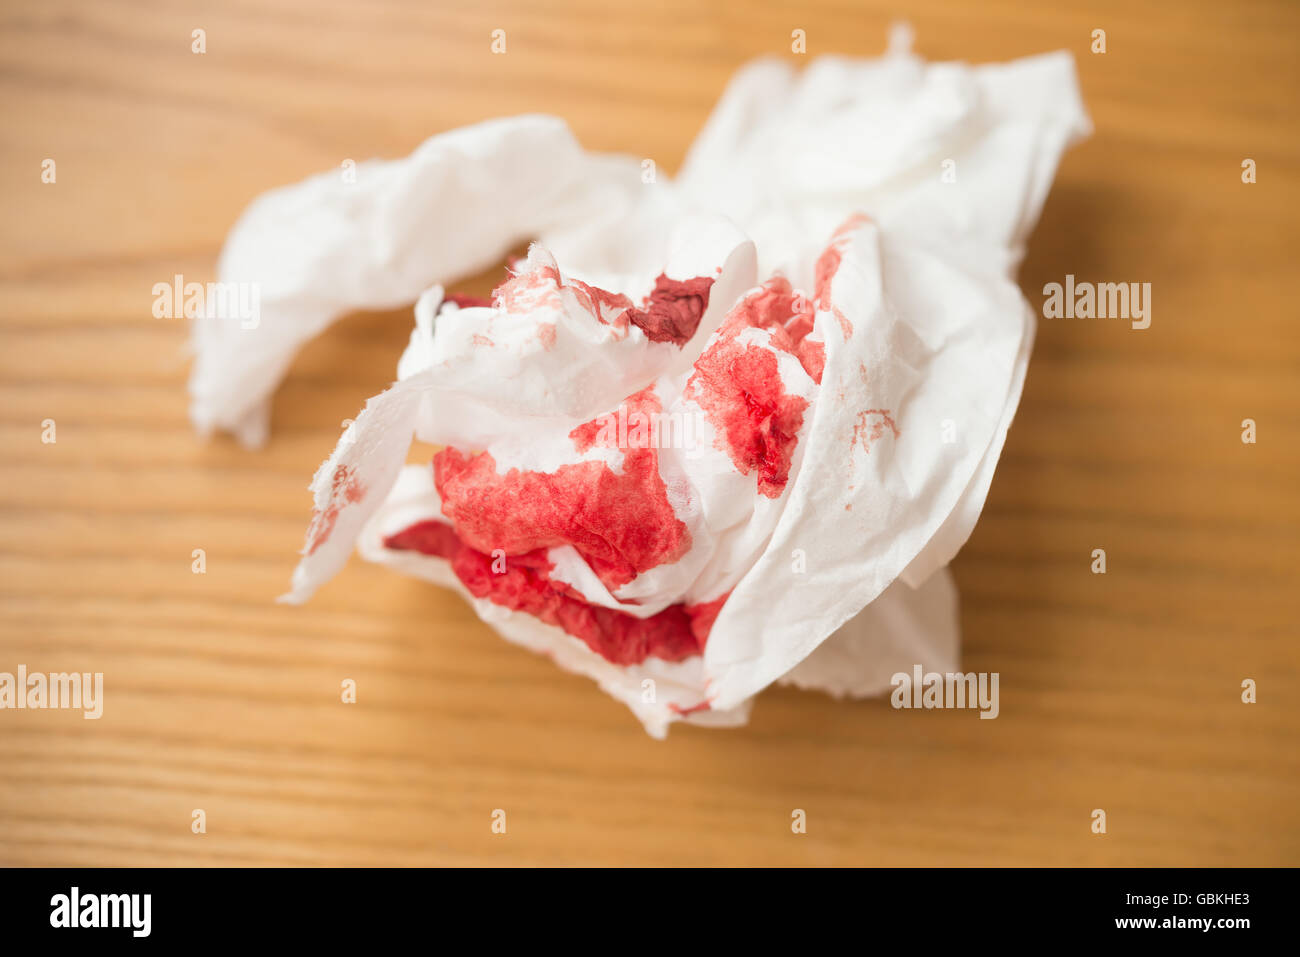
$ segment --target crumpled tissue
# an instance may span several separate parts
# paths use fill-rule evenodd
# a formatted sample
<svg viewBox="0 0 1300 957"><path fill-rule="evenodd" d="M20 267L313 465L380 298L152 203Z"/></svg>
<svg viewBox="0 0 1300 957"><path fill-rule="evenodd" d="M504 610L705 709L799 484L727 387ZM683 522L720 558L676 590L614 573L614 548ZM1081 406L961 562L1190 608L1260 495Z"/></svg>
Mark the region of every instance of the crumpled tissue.
<svg viewBox="0 0 1300 957"><path fill-rule="evenodd" d="M287 601L302 602L341 568L355 544L365 558L459 591L501 635L595 680L661 738L672 721L721 726L745 723L754 695L775 681L846 697L884 693L894 672L957 668L957 594L946 566L973 530L1022 390L1036 322L1013 277L1064 150L1090 132L1068 52L994 65L927 64L900 45L875 60L821 57L801 71L774 59L749 63L734 76L675 179L644 177L641 158L585 152L561 119L539 114L500 119L434 136L403 160L361 163L352 183L331 171L258 197L234 227L218 265L222 282L258 283L262 317L254 330L219 314L195 319L191 417L199 431L228 430L252 447L267 439L269 397L302 344L346 312L416 303L414 329L393 387L370 400L314 478L315 511ZM534 243L487 303L447 295L444 286L492 266L524 239ZM413 437L442 446L432 467L403 464Z"/></svg>

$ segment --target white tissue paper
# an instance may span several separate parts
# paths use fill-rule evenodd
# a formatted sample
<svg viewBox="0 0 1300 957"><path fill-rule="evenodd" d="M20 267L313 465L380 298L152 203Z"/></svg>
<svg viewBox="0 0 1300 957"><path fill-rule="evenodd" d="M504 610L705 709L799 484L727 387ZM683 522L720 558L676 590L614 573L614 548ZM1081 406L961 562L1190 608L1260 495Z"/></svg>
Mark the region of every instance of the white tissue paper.
<svg viewBox="0 0 1300 957"><path fill-rule="evenodd" d="M220 314L196 319L192 417L199 431L229 430L250 446L266 440L269 397L300 345L346 312L416 302L414 330L393 387L370 400L314 478L315 513L287 601L302 602L342 567L355 543L364 557L460 592L501 635L594 679L660 738L673 720L721 726L745 723L754 695L775 681L846 697L882 694L897 671L954 671L958 661L957 597L947 565L974 528L1021 392L1036 322L1013 277L1063 151L1090 131L1067 52L996 65L925 64L901 44L876 61L822 57L802 71L770 59L749 64L734 77L675 179L644 182L641 159L584 152L561 119L536 115L496 120L432 137L405 160L360 164L351 183L334 171L261 196L239 220L220 259L221 281L260 284L261 317L255 330ZM535 242L486 304L445 295L444 286L492 266L523 239ZM442 447L432 467L404 465L413 436Z"/></svg>

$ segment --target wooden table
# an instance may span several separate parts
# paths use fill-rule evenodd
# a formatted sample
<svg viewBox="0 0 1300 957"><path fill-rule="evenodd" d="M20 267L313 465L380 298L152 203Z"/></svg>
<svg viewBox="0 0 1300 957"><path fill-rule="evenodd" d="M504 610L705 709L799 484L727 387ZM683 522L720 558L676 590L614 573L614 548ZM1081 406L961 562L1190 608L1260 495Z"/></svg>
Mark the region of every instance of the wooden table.
<svg viewBox="0 0 1300 957"><path fill-rule="evenodd" d="M497 115L546 110L567 118L584 144L677 165L733 69L753 55L790 53L791 31L805 29L809 52L880 53L894 4L830 3L491 4L376 2L8 3L0 19L0 165L6 198L0 261L0 671L103 671L107 698L98 722L71 711L0 711L0 864L852 864L1300 864L1297 614L1300 335L1295 295L1300 7L1290 3L1109 3L1070 7L932 0L909 5L921 54L988 62L1065 47L1075 53L1097 135L1065 158L1021 274L1031 302L1062 277L1153 283L1153 325L1145 332L1094 319L1043 321L1021 409L979 527L957 561L967 669L1001 673L1001 718L982 722L970 712L906 712L786 690L765 692L743 731L677 728L660 744L591 684L501 641L456 597L356 560L305 608L278 607L309 514L308 478L365 399L389 383L410 328L410 310L350 317L303 351L275 401L273 441L262 453L195 439L186 421L184 322L151 317L152 285L178 274L207 281L226 230L254 194L354 158L403 155L429 134ZM507 56L489 52L494 28L507 30ZM1092 549L1107 550L1107 574L1091 574ZM357 681L357 704L340 703L342 679ZM791 833L792 809L807 811L807 834ZM1090 53L1092 30L1107 31L1107 53ZM1258 183L1242 184L1242 159L1256 160ZM1244 418L1257 421L1257 444L1240 441ZM1241 702L1243 679L1257 681L1258 703ZM491 813L507 810L507 834L492 834ZM1091 833L1095 808L1107 811L1107 834ZM41 183L43 159L56 160L56 183ZM192 53L192 30L206 30L206 54ZM56 443L41 442L43 420L56 420ZM197 548L206 550L206 575L190 569Z"/></svg>

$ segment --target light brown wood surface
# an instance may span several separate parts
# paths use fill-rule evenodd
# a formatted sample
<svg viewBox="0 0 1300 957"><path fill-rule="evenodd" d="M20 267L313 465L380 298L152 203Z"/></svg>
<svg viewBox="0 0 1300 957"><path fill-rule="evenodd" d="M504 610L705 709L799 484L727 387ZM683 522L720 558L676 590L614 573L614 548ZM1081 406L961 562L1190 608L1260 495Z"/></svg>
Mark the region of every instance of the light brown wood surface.
<svg viewBox="0 0 1300 957"><path fill-rule="evenodd" d="M227 229L256 193L355 158L402 156L430 134L494 116L540 110L564 116L586 146L645 156L674 171L733 69L756 54L791 55L791 30L806 29L809 53L879 54L894 3L449 3L256 0L213 3L4 1L0 32L0 671L104 671L106 705L99 722L68 711L0 711L0 864L1214 864L1300 864L1297 626L1300 323L1296 303L1300 6L1288 2L1048 4L924 0L907 8L923 56L986 62L1062 48L1074 51L1096 136L1066 156L1020 276L1032 303L1053 279L1152 282L1153 326L1142 333L1102 320L1043 320L1023 400L979 527L957 561L967 669L1001 673L1001 718L982 722L971 712L905 712L784 689L763 693L745 730L674 729L661 744L592 684L502 641L455 596L356 560L305 608L278 607L311 509L305 483L365 399L388 384L410 328L410 310L349 317L302 352L275 401L273 439L262 453L195 439L186 421L184 321L153 319L151 286L178 273L206 282ZM492 29L507 30L508 54L489 53ZM1107 549L1108 574L1090 573L1092 549ZM1089 53L1091 30L1107 30L1107 53ZM358 703L340 703L342 679L357 680ZM1242 419L1257 420L1258 444L1242 444ZM1090 832L1092 809L1108 812L1107 834ZM1241 183L1242 159L1258 162L1258 183ZM1258 682L1258 704L1240 701L1244 678ZM791 833L794 808L807 811L808 834ZM40 182L43 159L57 160L57 183ZM207 30L207 53L191 53L193 29ZM206 550L207 574L190 572L194 548ZM42 420L57 421L57 443L41 443ZM507 810L507 834L490 831L495 808ZM206 811L207 833L191 833L193 810Z"/></svg>

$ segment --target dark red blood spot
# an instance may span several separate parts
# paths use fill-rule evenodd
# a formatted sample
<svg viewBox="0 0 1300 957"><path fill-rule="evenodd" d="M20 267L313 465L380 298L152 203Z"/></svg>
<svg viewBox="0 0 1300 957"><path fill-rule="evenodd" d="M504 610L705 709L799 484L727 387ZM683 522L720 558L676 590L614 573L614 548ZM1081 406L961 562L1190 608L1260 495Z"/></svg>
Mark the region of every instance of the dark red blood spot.
<svg viewBox="0 0 1300 957"><path fill-rule="evenodd" d="M658 450L653 447L625 449L621 471L616 472L601 460L562 465L554 473L513 469L501 475L490 452L468 457L450 446L434 455L435 483L442 499L442 510L466 543L486 553L502 548L508 556L565 544L573 546L607 587L615 590L651 568L676 561L690 548L690 534L668 501L666 487L658 471ZM575 430L575 442L584 442L590 423ZM650 405L643 393L639 403ZM655 409L659 401L650 393Z"/></svg>
<svg viewBox="0 0 1300 957"><path fill-rule="evenodd" d="M384 540L386 548L417 551L449 560L454 573L472 595L516 611L525 612L576 637L611 663L622 666L639 664L649 656L675 662L700 653L717 612L696 611L710 606L673 605L645 619L588 603L567 584L550 580L551 565L543 548L508 557L495 571L493 557L466 544L452 527L441 521L421 521Z"/></svg>
<svg viewBox="0 0 1300 957"><path fill-rule="evenodd" d="M599 321L625 334L630 324L639 327L652 342L674 342L680 347L693 337L707 308L710 290L714 281L713 277L696 277L684 280L674 280L661 273L656 279L654 287L638 309L628 296L600 288L575 279L563 280L553 268L545 267L538 271L508 279L493 293L507 309L519 304L520 291L534 289L540 284L564 285L572 291L581 306Z"/></svg>
<svg viewBox="0 0 1300 957"><path fill-rule="evenodd" d="M681 347L694 336L708 303L710 289L715 279L708 277L697 277L681 281L670 279L662 272L656 279L655 286L646 301L644 309L632 310L629 316L631 322L641 328L650 340L656 342L672 342Z"/></svg>
<svg viewBox="0 0 1300 957"><path fill-rule="evenodd" d="M758 491L771 498L779 496L788 480L793 453L808 402L803 397L787 394L779 375L776 349L798 357L806 370L820 376L819 359L824 363L824 352L804 339L811 324L804 312L809 308L782 277L776 277L742 300L726 318L712 343L696 362L685 393L699 404L717 431L719 447L727 452L741 474L757 473ZM756 344L739 344L738 336L747 328L767 329L772 333L771 348Z"/></svg>
<svg viewBox="0 0 1300 957"><path fill-rule="evenodd" d="M308 556L312 554L328 541L333 532L341 509L346 505L360 502L364 495L364 490L355 476L353 470L343 465L339 465L332 475L329 499L325 508L314 511L308 532L309 545L307 551Z"/></svg>
<svg viewBox="0 0 1300 957"><path fill-rule="evenodd" d="M692 338L707 307L710 289L714 281L712 277L697 277L686 280L674 280L661 273L656 279L654 288L643 301L642 308L636 308L628 297L574 280L569 283L585 308L603 322L625 329L629 323L640 328L652 342L672 342L681 346Z"/></svg>

